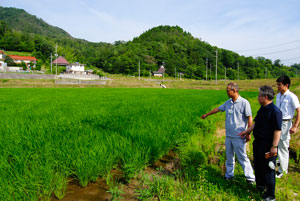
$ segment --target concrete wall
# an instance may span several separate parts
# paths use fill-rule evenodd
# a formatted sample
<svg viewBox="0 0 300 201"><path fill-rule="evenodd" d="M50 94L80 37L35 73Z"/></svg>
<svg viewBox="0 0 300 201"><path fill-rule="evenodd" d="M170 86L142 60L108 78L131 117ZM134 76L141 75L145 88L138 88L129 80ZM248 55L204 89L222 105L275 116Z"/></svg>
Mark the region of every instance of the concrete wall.
<svg viewBox="0 0 300 201"><path fill-rule="evenodd" d="M77 85L75 84L80 85L78 84L83 85L81 84L86 85L106 85L106 81L104 80L100 81L96 81L80 80L55 80L55 84L73 85Z"/></svg>
<svg viewBox="0 0 300 201"><path fill-rule="evenodd" d="M86 74L61 74L57 76L59 77L57 78L66 79L73 79L88 80L97 80L101 78L97 75L93 74L84 75Z"/></svg>
<svg viewBox="0 0 300 201"><path fill-rule="evenodd" d="M0 79L56 79L56 75L42 74L31 74L15 73L0 73Z"/></svg>

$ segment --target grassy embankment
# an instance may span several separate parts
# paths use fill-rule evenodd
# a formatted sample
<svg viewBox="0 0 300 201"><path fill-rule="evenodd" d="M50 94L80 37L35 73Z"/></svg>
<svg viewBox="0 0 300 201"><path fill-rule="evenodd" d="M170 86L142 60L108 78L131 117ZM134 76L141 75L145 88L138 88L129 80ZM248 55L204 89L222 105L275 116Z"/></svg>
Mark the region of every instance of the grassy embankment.
<svg viewBox="0 0 300 201"><path fill-rule="evenodd" d="M47 88L76 87L81 88L85 87L92 88L90 87L109 88L160 88L159 84L162 83L168 87L166 88L187 89L202 89L221 90L225 89L226 84L232 81L226 80L219 80L217 83L213 80L206 81L202 80L182 79L181 80L170 77L164 79L151 77L151 81L149 77L143 77L139 80L137 77L133 77L120 75L107 75L108 78L113 79L108 81L107 81L106 85L56 85L54 80L48 80L26 79L0 79L0 88ZM266 84L271 85L275 88L275 79L262 79L258 80L233 80L239 84L242 91L257 91L260 86ZM293 84L299 85L300 81L297 79L292 79Z"/></svg>

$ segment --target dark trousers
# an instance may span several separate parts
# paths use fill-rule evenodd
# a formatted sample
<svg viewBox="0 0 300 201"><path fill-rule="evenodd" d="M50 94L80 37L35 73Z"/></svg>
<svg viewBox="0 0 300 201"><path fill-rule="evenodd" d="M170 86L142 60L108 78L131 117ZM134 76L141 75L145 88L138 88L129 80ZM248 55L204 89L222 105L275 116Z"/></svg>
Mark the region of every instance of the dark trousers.
<svg viewBox="0 0 300 201"><path fill-rule="evenodd" d="M275 170L271 169L268 165L269 161L273 161L274 164L276 164L276 157L272 157L268 159L265 159L265 153L270 151L271 145L272 147L272 142L267 142L260 140L254 140L253 144L254 164L256 183L257 186L265 187L266 189L265 196L270 196L275 198Z"/></svg>

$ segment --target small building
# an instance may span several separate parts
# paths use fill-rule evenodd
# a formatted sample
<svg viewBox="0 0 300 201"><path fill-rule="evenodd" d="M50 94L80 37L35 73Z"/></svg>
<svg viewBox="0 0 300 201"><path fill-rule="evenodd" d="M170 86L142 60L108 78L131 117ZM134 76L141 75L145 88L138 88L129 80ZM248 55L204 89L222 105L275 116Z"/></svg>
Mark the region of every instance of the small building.
<svg viewBox="0 0 300 201"><path fill-rule="evenodd" d="M93 74L94 70L90 69L85 71L87 75L92 74Z"/></svg>
<svg viewBox="0 0 300 201"><path fill-rule="evenodd" d="M67 66L71 64L64 58L65 57L60 56L51 63L54 65L58 64L56 65L60 66Z"/></svg>
<svg viewBox="0 0 300 201"><path fill-rule="evenodd" d="M4 51L1 51L0 49L0 60L4 60L5 58L5 56Z"/></svg>
<svg viewBox="0 0 300 201"><path fill-rule="evenodd" d="M164 65L161 65L158 71L153 71L153 76L159 77L163 77L163 75L165 72L165 70Z"/></svg>
<svg viewBox="0 0 300 201"><path fill-rule="evenodd" d="M7 55L15 62L13 63L20 64L23 62L27 64L29 64L31 62L35 64L36 64L37 59L35 57L29 56L25 56L11 55Z"/></svg>
<svg viewBox="0 0 300 201"><path fill-rule="evenodd" d="M66 66L66 72L70 74L86 74L85 70L84 72L84 66L85 68L84 64L80 64L79 62L74 62L76 63L73 63L69 65Z"/></svg>

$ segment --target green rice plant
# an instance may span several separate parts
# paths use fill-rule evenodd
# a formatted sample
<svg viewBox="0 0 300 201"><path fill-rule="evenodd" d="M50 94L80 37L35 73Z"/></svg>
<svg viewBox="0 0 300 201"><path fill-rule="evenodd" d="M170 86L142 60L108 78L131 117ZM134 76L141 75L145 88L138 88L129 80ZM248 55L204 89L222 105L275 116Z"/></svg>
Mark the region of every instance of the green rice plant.
<svg viewBox="0 0 300 201"><path fill-rule="evenodd" d="M128 180L138 172L164 155L171 149L187 142L199 129L197 125L206 132L199 134L205 136L203 143L209 136L207 132L215 129L213 122L206 125L199 124L199 116L208 110L211 106L224 102L227 98L223 91L188 90L134 89L87 88L83 89L65 88L37 89L0 89L0 114L1 118L0 131L1 135L0 146L2 152L0 160L0 185L1 189L0 200L34 200L50 198L53 192L59 197L63 197L67 178L71 177L77 180L81 186L86 186L90 181L94 181L99 177L104 177L115 167L123 172L125 180ZM198 164L205 160L206 156L199 160L202 156L191 150L185 154L193 157ZM193 142L189 146L199 146L202 151L206 147L200 143Z"/></svg>

